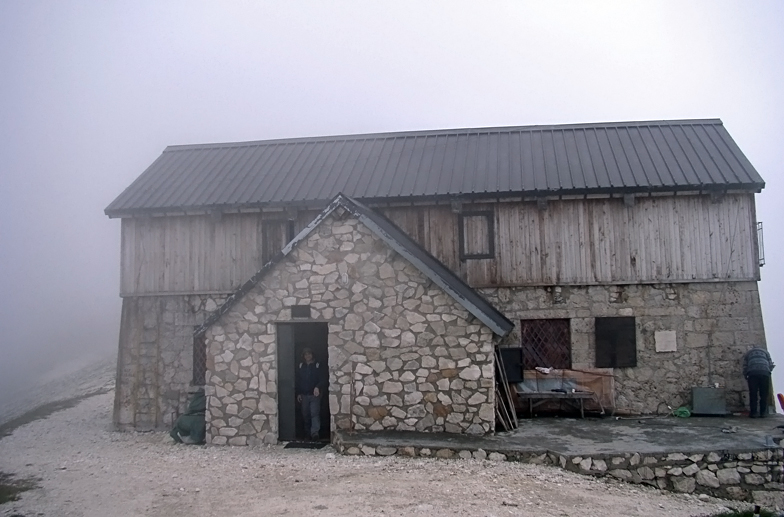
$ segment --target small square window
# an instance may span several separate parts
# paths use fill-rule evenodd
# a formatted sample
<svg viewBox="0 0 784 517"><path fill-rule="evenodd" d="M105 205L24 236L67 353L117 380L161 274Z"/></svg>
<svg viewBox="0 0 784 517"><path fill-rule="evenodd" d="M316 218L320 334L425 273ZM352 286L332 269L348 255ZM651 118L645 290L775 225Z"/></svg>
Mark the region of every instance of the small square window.
<svg viewBox="0 0 784 517"><path fill-rule="evenodd" d="M636 344L636 326L634 317L607 317L595 319L596 363L596 367L605 368L637 367Z"/></svg>
<svg viewBox="0 0 784 517"><path fill-rule="evenodd" d="M295 305L291 307L291 318L310 318L311 316L310 305Z"/></svg>
<svg viewBox="0 0 784 517"><path fill-rule="evenodd" d="M458 231L460 260L474 259L486 259L495 257L494 242L494 213L491 211L478 211L474 212L464 212L458 215Z"/></svg>

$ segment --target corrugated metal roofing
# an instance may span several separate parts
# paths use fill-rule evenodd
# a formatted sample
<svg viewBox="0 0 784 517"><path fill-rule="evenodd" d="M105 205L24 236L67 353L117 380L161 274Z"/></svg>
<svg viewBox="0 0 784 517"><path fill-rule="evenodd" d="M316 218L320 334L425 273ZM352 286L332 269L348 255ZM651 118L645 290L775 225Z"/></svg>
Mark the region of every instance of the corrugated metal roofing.
<svg viewBox="0 0 784 517"><path fill-rule="evenodd" d="M323 211L274 257L246 282L227 298L226 302L207 318L204 324L194 330L195 337L201 335L247 294L286 256L304 240L331 214L340 206L355 216L376 235L407 260L472 314L500 336L506 336L514 328L514 324L488 302L484 298L400 229L382 215L339 193Z"/></svg>
<svg viewBox="0 0 784 517"><path fill-rule="evenodd" d="M732 139L719 119L442 130L320 137L219 144L171 146L105 210L110 217L120 217L137 213L204 210L217 207L229 209L284 205L325 205L340 192L365 202L414 200L418 198L482 197L694 190L762 189L765 183Z"/></svg>

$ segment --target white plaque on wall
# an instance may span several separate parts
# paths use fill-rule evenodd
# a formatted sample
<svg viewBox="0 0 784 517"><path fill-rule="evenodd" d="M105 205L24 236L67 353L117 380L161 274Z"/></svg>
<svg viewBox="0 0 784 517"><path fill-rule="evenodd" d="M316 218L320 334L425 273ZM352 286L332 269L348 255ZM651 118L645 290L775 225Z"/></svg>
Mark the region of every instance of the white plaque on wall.
<svg viewBox="0 0 784 517"><path fill-rule="evenodd" d="M677 351L676 331L670 330L663 331L655 331L655 344L657 352L672 352Z"/></svg>

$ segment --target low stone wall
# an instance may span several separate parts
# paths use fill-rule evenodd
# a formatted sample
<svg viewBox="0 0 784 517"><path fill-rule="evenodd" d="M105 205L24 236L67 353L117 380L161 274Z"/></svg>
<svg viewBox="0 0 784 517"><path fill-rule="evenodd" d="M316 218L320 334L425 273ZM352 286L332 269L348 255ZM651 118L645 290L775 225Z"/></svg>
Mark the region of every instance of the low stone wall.
<svg viewBox="0 0 784 517"><path fill-rule="evenodd" d="M572 368L577 369L594 369L596 365L595 348L595 317L635 317L637 330L637 366L632 368L616 368L611 370L615 385L615 409L633 414L669 414L668 407L691 406L691 388L718 385L725 390L728 411L742 411L748 407L748 390L741 371L742 356L751 345L766 346L766 342L757 282L682 283L640 285L625 285L488 288L478 290L518 327L504 341L511 346L518 346L521 341L519 323L520 319L570 319ZM657 331L674 331L676 336L676 351L657 351L655 339Z"/></svg>
<svg viewBox="0 0 784 517"><path fill-rule="evenodd" d="M662 489L686 493L704 493L712 496L730 499L747 500L755 499L754 493L760 491L784 491L782 470L784 454L782 448L740 452L731 452L644 454L630 454L587 457L572 457L558 456L558 464L567 470L594 475L608 475L623 481L652 485Z"/></svg>
<svg viewBox="0 0 784 517"><path fill-rule="evenodd" d="M728 499L751 501L771 507L784 508L784 448L775 448L737 452L718 451L703 453L682 452L653 454L628 453L622 454L586 456L566 456L550 452L526 452L503 450L495 451L469 447L436 449L411 446L398 447L384 445L380 446L347 440L338 435L333 444L338 452L348 455L382 456L397 455L413 457L431 457L445 459L474 459L502 461L518 461L528 463L557 466L573 472L600 477L611 477L624 482L649 485L661 489L675 492L703 494Z"/></svg>

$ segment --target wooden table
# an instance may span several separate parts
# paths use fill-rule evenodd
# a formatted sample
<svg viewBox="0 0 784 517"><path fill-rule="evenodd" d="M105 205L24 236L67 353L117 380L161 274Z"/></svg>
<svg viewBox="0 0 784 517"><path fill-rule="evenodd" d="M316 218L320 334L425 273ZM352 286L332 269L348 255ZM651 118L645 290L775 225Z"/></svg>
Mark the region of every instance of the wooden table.
<svg viewBox="0 0 784 517"><path fill-rule="evenodd" d="M595 399L595 393L590 391L562 392L557 391L535 392L517 392L516 394L519 399L528 399L529 405L529 411L533 416L533 409L539 405L550 400L565 400L576 405L579 400L580 417L584 419L584 399ZM534 399L539 401L534 403Z"/></svg>

